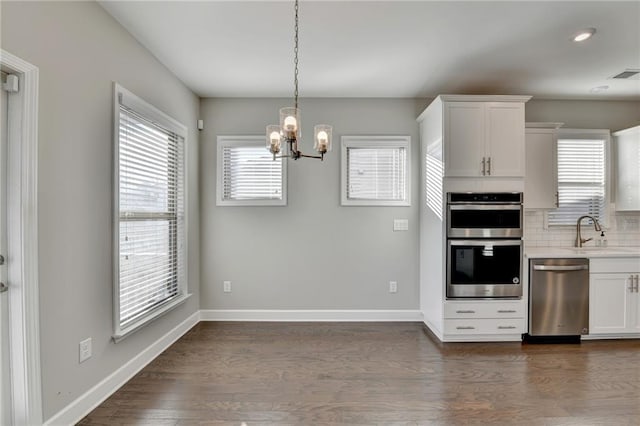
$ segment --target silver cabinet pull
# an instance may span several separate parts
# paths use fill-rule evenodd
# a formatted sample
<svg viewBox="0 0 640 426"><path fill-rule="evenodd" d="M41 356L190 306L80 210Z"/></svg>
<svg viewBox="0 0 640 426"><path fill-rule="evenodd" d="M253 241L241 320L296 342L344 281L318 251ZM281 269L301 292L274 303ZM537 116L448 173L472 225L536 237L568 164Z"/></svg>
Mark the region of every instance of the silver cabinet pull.
<svg viewBox="0 0 640 426"><path fill-rule="evenodd" d="M5 258L4 256L0 254L0 267L2 264L3 266L5 262Z"/></svg>
<svg viewBox="0 0 640 426"><path fill-rule="evenodd" d="M555 195L556 199L555 205L559 208L560 207L559 204L559 192L557 191Z"/></svg>
<svg viewBox="0 0 640 426"><path fill-rule="evenodd" d="M501 313L516 313L516 310L499 310L496 312Z"/></svg>
<svg viewBox="0 0 640 426"><path fill-rule="evenodd" d="M483 157L482 160L482 174L483 176L486 175L486 166L485 157Z"/></svg>
<svg viewBox="0 0 640 426"><path fill-rule="evenodd" d="M4 292L8 291L8 287L4 282L0 282L0 293L4 293Z"/></svg>
<svg viewBox="0 0 640 426"><path fill-rule="evenodd" d="M491 157L488 157L487 163L488 165L488 173L486 174L491 175Z"/></svg>
<svg viewBox="0 0 640 426"><path fill-rule="evenodd" d="M634 277L635 276L631 275L629 277L629 284L628 289L630 292L634 292L635 290Z"/></svg>
<svg viewBox="0 0 640 426"><path fill-rule="evenodd" d="M456 329L461 330L473 330L476 328L472 326L457 326Z"/></svg>
<svg viewBox="0 0 640 426"><path fill-rule="evenodd" d="M472 314L476 312L473 310L456 310L456 313L461 314Z"/></svg>
<svg viewBox="0 0 640 426"><path fill-rule="evenodd" d="M516 326L498 326L498 329L502 330L507 329L516 329Z"/></svg>
<svg viewBox="0 0 640 426"><path fill-rule="evenodd" d="M640 275L635 275L635 291L637 294L640 290Z"/></svg>

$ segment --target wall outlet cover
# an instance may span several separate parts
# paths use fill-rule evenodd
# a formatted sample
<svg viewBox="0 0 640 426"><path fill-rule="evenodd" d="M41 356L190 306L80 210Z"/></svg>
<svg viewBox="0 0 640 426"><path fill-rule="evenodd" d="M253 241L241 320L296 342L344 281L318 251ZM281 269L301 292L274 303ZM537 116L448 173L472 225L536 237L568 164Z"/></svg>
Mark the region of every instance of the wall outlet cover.
<svg viewBox="0 0 640 426"><path fill-rule="evenodd" d="M87 338L79 343L79 362L81 363L85 361L91 357L92 355L92 338Z"/></svg>

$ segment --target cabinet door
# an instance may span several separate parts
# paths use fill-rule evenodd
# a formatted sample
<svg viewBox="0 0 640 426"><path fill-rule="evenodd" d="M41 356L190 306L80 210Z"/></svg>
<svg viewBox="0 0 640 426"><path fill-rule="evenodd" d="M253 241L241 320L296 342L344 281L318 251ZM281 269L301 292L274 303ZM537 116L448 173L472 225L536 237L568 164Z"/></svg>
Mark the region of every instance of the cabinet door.
<svg viewBox="0 0 640 426"><path fill-rule="evenodd" d="M524 104L511 102L488 102L486 106L486 147L485 154L490 160L487 170L490 176L509 177L524 177L525 171L525 156L524 131L525 127Z"/></svg>
<svg viewBox="0 0 640 426"><path fill-rule="evenodd" d="M640 210L640 125L639 127L616 133L617 163L617 173L616 210L623 211L633 211Z"/></svg>
<svg viewBox="0 0 640 426"><path fill-rule="evenodd" d="M445 143L445 175L452 177L467 177L482 176L482 161L485 156L485 121L484 104L480 102L446 102L444 106L444 132L443 136Z"/></svg>
<svg viewBox="0 0 640 426"><path fill-rule="evenodd" d="M525 139L525 161L526 159L524 202L525 208L538 209L552 209L557 207L557 157L556 153L557 145L556 129L527 129Z"/></svg>
<svg viewBox="0 0 640 426"><path fill-rule="evenodd" d="M616 274L590 274L590 303L589 310L590 334L622 334L635 332L632 322L636 318L636 313L632 311L637 298L632 289L631 274L620 273Z"/></svg>

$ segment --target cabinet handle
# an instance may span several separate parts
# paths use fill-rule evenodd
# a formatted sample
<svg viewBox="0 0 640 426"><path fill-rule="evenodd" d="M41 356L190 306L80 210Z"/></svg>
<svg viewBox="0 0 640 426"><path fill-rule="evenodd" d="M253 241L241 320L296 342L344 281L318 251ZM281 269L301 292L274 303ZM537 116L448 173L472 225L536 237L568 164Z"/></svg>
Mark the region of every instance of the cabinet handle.
<svg viewBox="0 0 640 426"><path fill-rule="evenodd" d="M472 326L457 326L456 329L461 330L473 330L476 328Z"/></svg>
<svg viewBox="0 0 640 426"><path fill-rule="evenodd" d="M635 276L631 275L629 277L629 284L628 289L630 292L634 292L635 290L634 277Z"/></svg>
<svg viewBox="0 0 640 426"><path fill-rule="evenodd" d="M505 329L516 329L516 326L498 326L498 329L502 330Z"/></svg>
<svg viewBox="0 0 640 426"><path fill-rule="evenodd" d="M555 204L557 208L561 207L559 205L559 194L558 190L555 194L556 200Z"/></svg>
<svg viewBox="0 0 640 426"><path fill-rule="evenodd" d="M486 164L485 157L483 157L482 160L482 174L483 176L486 175Z"/></svg>
<svg viewBox="0 0 640 426"><path fill-rule="evenodd" d="M516 310L499 310L496 312L501 313L516 313Z"/></svg>
<svg viewBox="0 0 640 426"><path fill-rule="evenodd" d="M487 173L490 177L491 173L491 157L488 157L487 163L488 165L488 173Z"/></svg>
<svg viewBox="0 0 640 426"><path fill-rule="evenodd" d="M456 313L461 314L472 314L476 312L473 310L456 310Z"/></svg>
<svg viewBox="0 0 640 426"><path fill-rule="evenodd" d="M640 292L640 275L635 275L635 282L636 280L635 287L635 291L636 293Z"/></svg>

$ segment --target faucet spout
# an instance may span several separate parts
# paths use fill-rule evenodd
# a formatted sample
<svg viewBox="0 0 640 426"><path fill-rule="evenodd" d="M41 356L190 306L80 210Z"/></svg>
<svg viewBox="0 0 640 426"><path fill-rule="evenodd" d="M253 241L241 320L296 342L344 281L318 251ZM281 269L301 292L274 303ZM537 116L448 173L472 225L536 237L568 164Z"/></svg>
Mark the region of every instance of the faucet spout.
<svg viewBox="0 0 640 426"><path fill-rule="evenodd" d="M597 220L593 217L588 215L584 215L579 217L576 224L576 234L575 247L582 247L583 243L590 241L593 238L583 239L581 235L581 221L586 218L591 219L594 225L595 231L600 232L603 230Z"/></svg>

